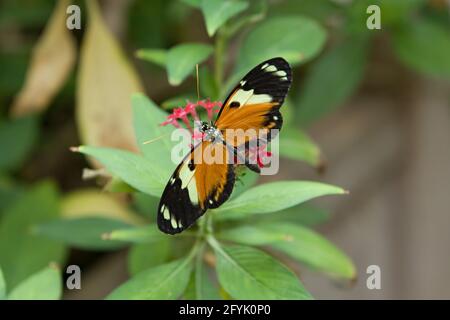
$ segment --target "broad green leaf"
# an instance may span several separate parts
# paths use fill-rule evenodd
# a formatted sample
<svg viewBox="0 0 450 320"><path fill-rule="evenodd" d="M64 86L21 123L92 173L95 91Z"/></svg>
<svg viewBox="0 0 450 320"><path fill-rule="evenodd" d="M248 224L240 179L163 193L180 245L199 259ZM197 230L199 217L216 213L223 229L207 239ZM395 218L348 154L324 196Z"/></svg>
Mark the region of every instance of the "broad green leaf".
<svg viewBox="0 0 450 320"><path fill-rule="evenodd" d="M4 176L0 174L0 217L9 205L13 203L25 192L25 188L23 185L17 184L10 178L8 176Z"/></svg>
<svg viewBox="0 0 450 320"><path fill-rule="evenodd" d="M193 272L189 283L184 294L183 293L183 298L189 300L220 300L219 289L213 282L210 278L211 274L213 270L206 265L203 260L203 254L199 254L196 258L195 267Z"/></svg>
<svg viewBox="0 0 450 320"><path fill-rule="evenodd" d="M260 214L278 211L288 208L319 196L330 195L344 194L346 191L338 187L317 182L307 181L280 181L259 185L246 191L239 196L227 202L215 211L219 212L214 216L218 219L223 220L244 218L250 214Z"/></svg>
<svg viewBox="0 0 450 320"><path fill-rule="evenodd" d="M135 192L133 195L133 204L137 212L142 216L150 219L150 221L156 221L157 215L157 210L160 199L154 196L150 196L150 195L139 192Z"/></svg>
<svg viewBox="0 0 450 320"><path fill-rule="evenodd" d="M0 150L3 150L0 154L0 171L14 170L20 168L26 159L32 149L38 135L38 118L35 116L28 116L6 121L0 121Z"/></svg>
<svg viewBox="0 0 450 320"><path fill-rule="evenodd" d="M180 85L182 81L194 71L196 64L199 64L209 57L213 50L213 49L210 45L198 43L184 43L171 48L168 53L167 60L167 68L169 83L174 86Z"/></svg>
<svg viewBox="0 0 450 320"><path fill-rule="evenodd" d="M220 27L224 24L231 18L243 11L248 7L248 3L244 1L232 0L201 0L201 7L206 24L207 31L209 36L212 37Z"/></svg>
<svg viewBox="0 0 450 320"><path fill-rule="evenodd" d="M67 15L66 10L70 4L70 0L59 0L56 4L53 12L47 23L43 33L38 40L32 52L32 57L28 69L24 84L15 99L11 109L11 114L15 116L21 116L42 111L48 106L67 80L76 61L76 43L71 31L66 26Z"/></svg>
<svg viewBox="0 0 450 320"><path fill-rule="evenodd" d="M254 300L265 299L273 300L286 299L310 299L312 298L292 271L266 253L250 247L242 246L231 246L223 247L216 242L211 244L213 245L217 259L217 272L220 284L234 299L250 299Z"/></svg>
<svg viewBox="0 0 450 320"><path fill-rule="evenodd" d="M164 170L160 164L152 162L141 156L124 150L108 148L84 146L81 146L73 150L90 156L91 156L102 163L112 174L120 178L128 184L140 191L146 193L156 196L160 196L166 183L168 178L167 175L163 174Z"/></svg>
<svg viewBox="0 0 450 320"><path fill-rule="evenodd" d="M398 58L407 66L425 74L450 78L450 29L429 20L419 20L394 30L393 36L393 44L394 50Z"/></svg>
<svg viewBox="0 0 450 320"><path fill-rule="evenodd" d="M80 54L77 95L76 118L81 140L84 144L95 146L112 147L134 151L138 150L135 139L132 123L131 95L136 92L144 92L140 80L137 74L121 49L119 44L107 27L102 17L96 0L86 1L88 16L87 23ZM94 162L95 167L100 165Z"/></svg>
<svg viewBox="0 0 450 320"><path fill-rule="evenodd" d="M118 198L111 194L103 192L97 189L86 189L79 189L65 194L61 201L61 216L65 218L83 218L90 217L111 219L121 221L128 224L138 225L145 221L135 213L128 209L125 203L121 202Z"/></svg>
<svg viewBox="0 0 450 320"><path fill-rule="evenodd" d="M4 214L0 226L0 262L8 288L13 288L20 282L29 276L46 266L51 262L62 263L65 256L65 248L62 244L44 237L31 234L31 226L45 222L58 217L59 207L58 195L54 186L48 182L44 182L35 186L29 191L25 193L14 203L10 205Z"/></svg>
<svg viewBox="0 0 450 320"><path fill-rule="evenodd" d="M252 171L245 167L241 166L236 168L236 179L231 196L231 198L234 198L238 196L256 184L256 183L259 178L259 174L256 173Z"/></svg>
<svg viewBox="0 0 450 320"><path fill-rule="evenodd" d="M6 285L5 281L1 267L0 268L0 300L4 300L6 297Z"/></svg>
<svg viewBox="0 0 450 320"><path fill-rule="evenodd" d="M33 229L34 233L48 238L53 239L75 248L90 250L112 250L126 246L125 242L105 240L101 237L106 233L107 233L117 229L131 228L131 226L119 220L101 217L96 217L93 215L89 217L73 219L58 219L37 225Z"/></svg>
<svg viewBox="0 0 450 320"><path fill-rule="evenodd" d="M327 221L330 217L329 211L305 203L286 209L282 211L263 215L264 216L251 216L252 221L257 222L267 221L270 222L288 222L298 224L305 226L312 227L323 223Z"/></svg>
<svg viewBox="0 0 450 320"><path fill-rule="evenodd" d="M133 114L133 122L137 144L140 150L146 158L151 162L157 164L160 168L159 174L168 180L176 166L171 159L171 151L175 143L171 139L171 134L174 128L170 125L161 127L161 123L165 121L168 114L162 110L152 101L142 94L134 94L132 98ZM150 143L143 144L147 141L153 141Z"/></svg>
<svg viewBox="0 0 450 320"><path fill-rule="evenodd" d="M368 44L367 38L363 37L359 38L350 38L328 51L321 57L314 64L307 75L297 102L298 110L297 117L301 124L305 125L332 111L347 100L356 90L363 77L367 62Z"/></svg>
<svg viewBox="0 0 450 320"><path fill-rule="evenodd" d="M242 73L246 72L256 65L267 59L280 56L286 59L293 66L306 62L318 54L324 45L326 38L326 33L324 28L315 21L307 17L301 16L282 16L269 19L260 24L250 32L244 41L240 51L237 70Z"/></svg>
<svg viewBox="0 0 450 320"><path fill-rule="evenodd" d="M61 272L56 266L50 266L34 274L22 282L12 290L8 297L9 300L59 300L62 294Z"/></svg>
<svg viewBox="0 0 450 320"><path fill-rule="evenodd" d="M164 237L156 241L149 243L136 244L130 247L127 262L128 266L128 270L131 276L133 276L140 272L164 263L169 259L171 251L171 242L169 237Z"/></svg>
<svg viewBox="0 0 450 320"><path fill-rule="evenodd" d="M135 243L151 243L159 241L164 238L167 238L167 235L163 234L154 223L152 225L141 227L129 228L113 230L105 237L111 240L117 240Z"/></svg>
<svg viewBox="0 0 450 320"><path fill-rule="evenodd" d="M163 49L141 49L136 52L136 56L141 59L148 61L165 68L167 64L167 50Z"/></svg>
<svg viewBox="0 0 450 320"><path fill-rule="evenodd" d="M106 297L110 300L120 300L124 299L129 300L168 300L177 299L184 291L188 283L192 267L191 260L189 257L155 267L141 272L114 290L111 294Z"/></svg>
<svg viewBox="0 0 450 320"><path fill-rule="evenodd" d="M223 231L220 235L221 239L227 240L248 245L269 245L274 248L285 253L298 260L315 269L336 277L352 279L356 277L356 271L352 262L345 254L326 239L312 230L302 226L284 222L268 222L252 225L246 225Z"/></svg>
<svg viewBox="0 0 450 320"><path fill-rule="evenodd" d="M289 158L294 160L298 160L303 161L311 165L316 167L320 165L320 150L316 144L302 131L298 129L290 128L286 128L280 133L279 142L279 151L281 156Z"/></svg>

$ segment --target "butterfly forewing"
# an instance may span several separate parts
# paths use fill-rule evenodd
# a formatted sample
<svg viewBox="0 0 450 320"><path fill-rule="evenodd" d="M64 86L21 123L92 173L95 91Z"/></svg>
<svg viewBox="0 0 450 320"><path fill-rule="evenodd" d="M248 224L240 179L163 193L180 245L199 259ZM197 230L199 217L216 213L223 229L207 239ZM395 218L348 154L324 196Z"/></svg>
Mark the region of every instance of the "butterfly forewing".
<svg viewBox="0 0 450 320"><path fill-rule="evenodd" d="M215 123L216 127L222 130L231 129L239 131L245 131L251 138L252 132L257 136L261 130L269 131L269 129L281 129L283 120L279 110L284 101L291 84L292 78L291 68L287 62L282 58L274 58L263 62L251 70L238 84L232 91L225 101ZM228 143L235 144L232 140L225 137ZM267 132L269 140L271 137L269 132Z"/></svg>

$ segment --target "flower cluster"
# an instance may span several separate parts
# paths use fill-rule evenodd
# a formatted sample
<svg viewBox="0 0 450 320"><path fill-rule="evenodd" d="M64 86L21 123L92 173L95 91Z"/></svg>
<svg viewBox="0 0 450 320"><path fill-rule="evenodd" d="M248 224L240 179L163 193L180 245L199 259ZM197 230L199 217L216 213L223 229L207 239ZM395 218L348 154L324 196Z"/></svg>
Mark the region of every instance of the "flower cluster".
<svg viewBox="0 0 450 320"><path fill-rule="evenodd" d="M195 121L200 121L196 109L197 107L201 107L206 110L208 119L212 121L214 114L219 112L220 108L222 104L220 101L211 101L208 99L202 100L196 102L192 102L188 101L187 102L184 108L182 107L175 108L172 113L168 115L166 121L160 124L164 126L170 124L177 128L181 128L180 127L179 119L183 122L188 130L193 131L189 117L189 116Z"/></svg>

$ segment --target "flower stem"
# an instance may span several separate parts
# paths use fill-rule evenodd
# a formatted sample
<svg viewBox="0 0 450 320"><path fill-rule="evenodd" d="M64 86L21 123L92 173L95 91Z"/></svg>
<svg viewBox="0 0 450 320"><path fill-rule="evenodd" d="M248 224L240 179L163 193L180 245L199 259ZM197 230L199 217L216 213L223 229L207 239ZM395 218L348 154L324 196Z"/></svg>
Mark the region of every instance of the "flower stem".
<svg viewBox="0 0 450 320"><path fill-rule="evenodd" d="M225 32L221 32L220 29L216 36L215 43L215 51L214 72L215 80L218 88L220 92L222 89L224 74L224 56L226 44L226 37Z"/></svg>

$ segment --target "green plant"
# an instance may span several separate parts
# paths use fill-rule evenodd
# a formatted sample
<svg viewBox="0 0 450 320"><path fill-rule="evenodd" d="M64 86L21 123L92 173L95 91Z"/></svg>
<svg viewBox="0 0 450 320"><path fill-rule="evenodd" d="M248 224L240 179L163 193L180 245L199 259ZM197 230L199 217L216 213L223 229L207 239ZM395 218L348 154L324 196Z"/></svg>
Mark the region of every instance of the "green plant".
<svg viewBox="0 0 450 320"><path fill-rule="evenodd" d="M249 172L238 181L231 199L217 209L208 211L199 221L198 225L174 237L163 234L157 229L154 214L149 226L129 226L103 234L104 241L130 243L134 246L130 254L130 268L138 273L111 293L109 299L173 299L181 296L200 299L217 298L220 291L209 277L209 269L213 266L221 288L234 299L306 299L312 297L291 270L269 254L255 247L269 248L283 253L331 276L351 279L355 277L355 269L352 263L339 249L310 229L300 224L285 223L282 211L319 196L345 193L343 189L317 182L301 181L282 181L253 186L257 177ZM214 53L213 71L204 70L213 76L207 78L212 84L207 87L212 100L224 96L226 88L248 68L261 60L277 55L285 56L294 67L310 59L320 51L324 44L325 32L314 20L299 16L269 19L250 32L243 44L237 65L232 74L225 77L225 68L229 37L239 30L229 21L248 6L246 1L199 1L197 4L204 14L209 35L215 35L214 47L201 43L180 44L169 50L155 49L140 49L137 56L166 68L169 82L173 85L179 85L192 73L197 63L201 63ZM145 210L155 213L157 201L175 166L169 158L173 146L168 136L149 144L143 142L169 134L172 129L159 125L166 120L167 114L142 94L134 94L132 100L134 130L140 155L128 151L102 147L80 146L72 150L95 158L118 180L135 190L156 199ZM316 165L320 162L318 148L302 133L292 126L288 110L291 106L287 103L286 124L280 136L282 147L279 154ZM78 229L73 225L60 223L40 229L43 233L76 244L68 235L76 231L78 240L84 236L89 237L89 227ZM294 28L301 30L282 41L275 41L279 32L287 32ZM174 254L169 251L180 240L184 242L185 248ZM221 12L222 21L210 20L211 12ZM275 212L271 220L257 218ZM48 232L62 227L66 232ZM256 216L257 223L249 221ZM244 19L250 24L253 19ZM262 16L261 11L254 16Z"/></svg>

